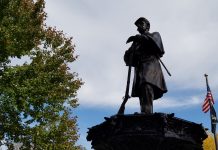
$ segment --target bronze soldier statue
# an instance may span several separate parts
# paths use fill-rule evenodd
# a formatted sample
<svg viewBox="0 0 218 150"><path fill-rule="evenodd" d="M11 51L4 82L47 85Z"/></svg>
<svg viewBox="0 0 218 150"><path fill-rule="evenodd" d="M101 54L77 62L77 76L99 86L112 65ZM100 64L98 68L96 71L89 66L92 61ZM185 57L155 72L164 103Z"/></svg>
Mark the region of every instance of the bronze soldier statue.
<svg viewBox="0 0 218 150"><path fill-rule="evenodd" d="M135 23L138 29L137 29L140 34L135 35L128 38L127 43L133 42L131 47L126 51L124 56L124 60L127 66L132 66L135 68L133 85L132 90L132 97L139 97L141 113L153 113L153 100L155 100L162 97L164 93L168 91L166 85L160 64L159 60L163 55L165 53L164 50L160 34L157 32L150 33L149 31L150 27L150 23L146 18L140 17Z"/></svg>

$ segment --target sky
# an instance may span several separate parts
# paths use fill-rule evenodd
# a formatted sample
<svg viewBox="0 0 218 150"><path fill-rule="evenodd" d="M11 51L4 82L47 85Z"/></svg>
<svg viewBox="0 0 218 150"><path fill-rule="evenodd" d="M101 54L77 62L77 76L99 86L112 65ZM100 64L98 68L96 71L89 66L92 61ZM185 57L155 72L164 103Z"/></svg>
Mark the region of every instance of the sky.
<svg viewBox="0 0 218 150"><path fill-rule="evenodd" d="M158 31L161 35L165 51L165 54L162 59L172 75L170 78L162 67L168 89L168 92L160 99L154 102L154 112L175 113L175 116L184 119L198 123L202 123L205 128L210 128L209 118L209 114L205 114L201 111L201 107L206 95L206 86L204 74L208 73L209 82L215 101L218 97L218 63L217 59L218 53L218 14L218 0L146 0L60 0L46 0L46 5L45 9L48 14L47 25L51 26L63 31L68 37L73 37L73 41L76 46L76 54L80 56L74 63L70 64L71 71L78 73L84 84L78 92L79 107L75 110L74 115L77 115L80 138L78 144L85 146L89 150L91 149L90 142L86 141L87 132L89 128L98 124L104 121L104 117L109 117L116 114L122 101L125 92L127 73L127 68L123 60L124 51L129 48L130 44L126 44L126 41L130 36L138 34L134 22L140 17L145 17L151 22L151 32ZM137 98L130 98L126 106L126 114L131 114L135 112L139 112L139 103ZM214 108L217 109L217 103Z"/></svg>

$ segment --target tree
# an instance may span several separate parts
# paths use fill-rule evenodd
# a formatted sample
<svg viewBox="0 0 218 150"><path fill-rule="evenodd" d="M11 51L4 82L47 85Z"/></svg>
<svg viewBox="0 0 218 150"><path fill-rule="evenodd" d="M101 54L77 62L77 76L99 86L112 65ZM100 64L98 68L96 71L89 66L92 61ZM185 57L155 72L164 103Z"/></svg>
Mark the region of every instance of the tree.
<svg viewBox="0 0 218 150"><path fill-rule="evenodd" d="M43 37L43 31L44 23L43 23L46 18L46 14L43 9L44 7L44 2L43 0L39 0L35 3L32 2L32 0L1 0L0 3L0 39L0 63L7 62L9 57L16 57L20 58L22 55L26 55L31 49L40 44L40 41Z"/></svg>
<svg viewBox="0 0 218 150"><path fill-rule="evenodd" d="M48 149L46 150L63 149L72 150L81 149L74 145L78 138L76 121L76 117L73 115L73 111L78 105L76 96L78 90L83 83L76 73L72 73L68 64L75 61L77 57L74 53L75 49L71 38L66 37L63 32L51 27L49 27L45 24L46 14L44 10L45 3L44 0L0 0L0 75L0 140L4 140L9 149L13 149L13 143L22 143L21 149ZM30 61L20 65L12 66L9 61L14 57L22 59L22 56L28 56Z"/></svg>

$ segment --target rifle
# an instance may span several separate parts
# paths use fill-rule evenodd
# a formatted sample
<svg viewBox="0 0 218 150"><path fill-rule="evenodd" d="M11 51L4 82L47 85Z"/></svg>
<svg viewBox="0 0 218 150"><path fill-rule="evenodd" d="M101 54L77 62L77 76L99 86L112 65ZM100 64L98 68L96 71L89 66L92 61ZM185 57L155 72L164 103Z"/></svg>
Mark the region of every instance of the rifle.
<svg viewBox="0 0 218 150"><path fill-rule="evenodd" d="M134 51L133 47L135 46L135 42L133 42L132 46L128 49L131 51L132 49L132 53L130 53L130 54L129 58L130 56L128 68L127 83L126 87L125 96L123 97L123 101L119 109L118 113L119 115L123 115L125 110L125 105L129 98L130 98L129 93L130 80L131 76L131 71L133 60Z"/></svg>

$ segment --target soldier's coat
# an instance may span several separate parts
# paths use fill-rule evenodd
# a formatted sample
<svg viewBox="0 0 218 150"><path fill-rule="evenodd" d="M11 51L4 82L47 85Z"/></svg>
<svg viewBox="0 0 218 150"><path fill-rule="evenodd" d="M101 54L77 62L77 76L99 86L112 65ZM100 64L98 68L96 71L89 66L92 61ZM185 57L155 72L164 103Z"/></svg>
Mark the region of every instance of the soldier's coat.
<svg viewBox="0 0 218 150"><path fill-rule="evenodd" d="M162 97L163 93L167 93L167 88L159 61L159 58L163 56L164 52L164 50L161 38L159 33L157 32L153 32L155 33L148 33L141 35L140 41L134 42L133 43L131 47L131 51L134 51L133 57L134 63L134 65L132 64L135 68L133 85L132 92L132 97L137 97L144 96L139 92L141 87L142 89L145 84L151 84L153 88L154 92L154 99L158 99L158 98ZM129 53L127 49L125 56L124 54L124 59L125 61L129 60Z"/></svg>

